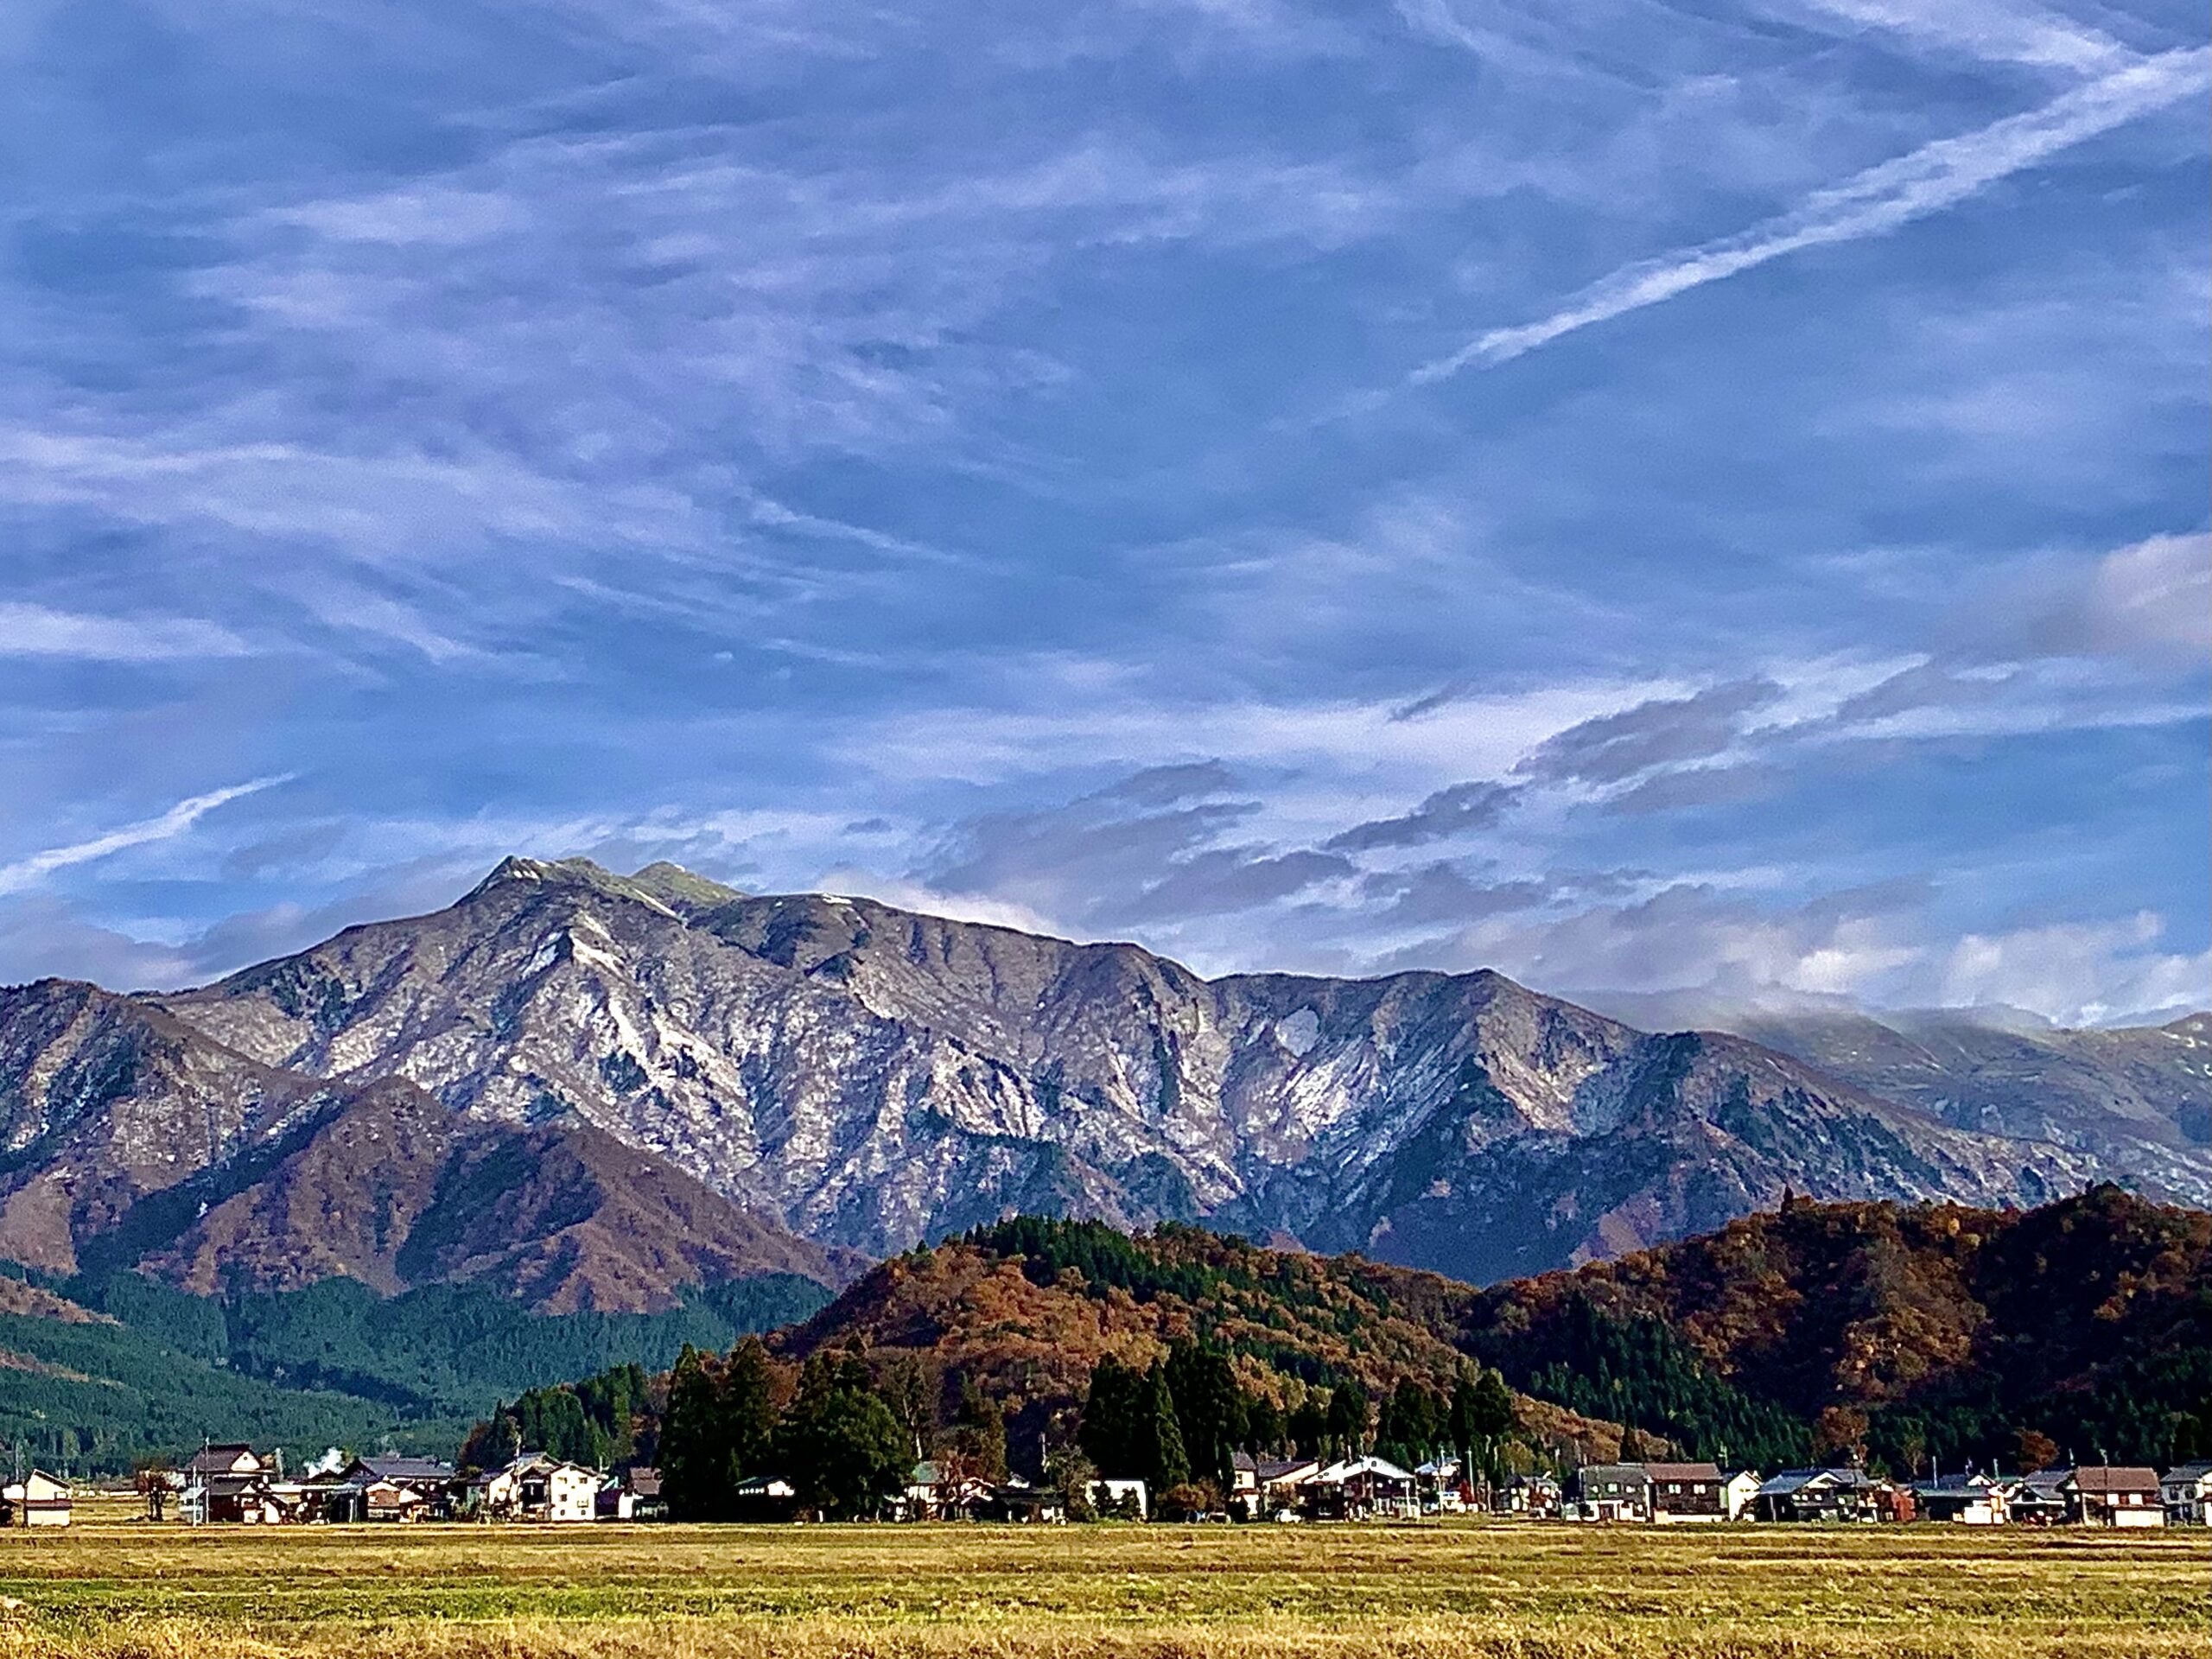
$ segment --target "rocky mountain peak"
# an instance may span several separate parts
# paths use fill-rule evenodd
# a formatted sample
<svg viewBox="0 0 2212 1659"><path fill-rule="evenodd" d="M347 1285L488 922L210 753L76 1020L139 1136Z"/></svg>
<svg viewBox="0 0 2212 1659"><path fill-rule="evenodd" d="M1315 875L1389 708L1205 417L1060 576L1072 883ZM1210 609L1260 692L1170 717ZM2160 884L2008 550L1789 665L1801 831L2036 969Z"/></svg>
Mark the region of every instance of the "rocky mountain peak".
<svg viewBox="0 0 2212 1659"><path fill-rule="evenodd" d="M1815 1197L2032 1204L2106 1178L2195 1202L2212 1201L2203 1052L2183 1033L1989 1034L1969 1042L1882 1030L1659 1036L1490 974L1404 973L1371 980L1262 973L1210 980L1131 944L1077 944L822 893L751 896L665 863L621 876L585 859L510 859L447 911L350 929L330 942L191 993L106 1000L89 1020L62 994L0 1005L0 1122L13 1126L0 1175L0 1236L81 1242L158 1188L277 1147L290 1101L403 1078L465 1131L589 1135L671 1172L594 1209L599 1284L646 1296L656 1273L741 1258L734 1248L623 1255L616 1235L712 1199L817 1244L883 1255L1020 1210L1096 1217L1126 1227L1184 1219L1488 1280L1629 1251L1772 1205L1785 1189ZM199 1278L246 1254L261 1212L250 1202L175 1260ZM350 1153L286 1166L294 1192L366 1179L359 1114ZM550 1142L507 1141L486 1169L518 1181L524 1161L569 1159ZM442 1121L413 1109L429 1172L452 1165ZM495 1252L439 1253L437 1271L476 1274ZM1963 1078L2003 1065L2010 1093L1974 1095ZM526 1230L559 1206L495 1205ZM375 1269L405 1278L421 1247ZM56 1136L52 1100L79 1127Z"/></svg>

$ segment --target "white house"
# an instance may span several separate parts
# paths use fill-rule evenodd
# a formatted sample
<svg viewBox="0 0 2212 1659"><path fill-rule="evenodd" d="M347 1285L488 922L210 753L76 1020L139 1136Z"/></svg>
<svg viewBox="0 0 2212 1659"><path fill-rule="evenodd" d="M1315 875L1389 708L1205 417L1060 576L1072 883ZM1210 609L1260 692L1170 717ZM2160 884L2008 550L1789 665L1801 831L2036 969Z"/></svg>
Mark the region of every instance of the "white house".
<svg viewBox="0 0 2212 1659"><path fill-rule="evenodd" d="M70 1490L65 1484L35 1469L21 1480L0 1489L0 1526L44 1527L67 1527L71 1523L73 1502Z"/></svg>
<svg viewBox="0 0 2212 1659"><path fill-rule="evenodd" d="M594 1521L601 1478L597 1472L538 1452L519 1455L501 1469L480 1474L471 1482L471 1509L482 1515L562 1522Z"/></svg>
<svg viewBox="0 0 2212 1659"><path fill-rule="evenodd" d="M2212 1462L2199 1461L2181 1465L2165 1472L2160 1481L2162 1501L2170 1525L2212 1524Z"/></svg>
<svg viewBox="0 0 2212 1659"><path fill-rule="evenodd" d="M2133 1466L2098 1465L2075 1468L2066 1487L2071 1510L2069 1517L2082 1524L2121 1529L2161 1528L2167 1519L2159 1478L2152 1469Z"/></svg>
<svg viewBox="0 0 2212 1659"><path fill-rule="evenodd" d="M2010 1521L2010 1495L2004 1486L1989 1476L1967 1474L1914 1482L1911 1487L1916 1514L1923 1520L1967 1525L2004 1525Z"/></svg>
<svg viewBox="0 0 2212 1659"><path fill-rule="evenodd" d="M1092 1482L1090 1492L1093 1507L1102 1514L1116 1514L1132 1509L1137 1519L1149 1519L1148 1494L1146 1482L1141 1479L1101 1479Z"/></svg>
<svg viewBox="0 0 2212 1659"><path fill-rule="evenodd" d="M1751 1513L1753 1500L1764 1481L1757 1471L1745 1469L1735 1471L1726 1477L1722 1484L1721 1495L1726 1518L1732 1522L1742 1520Z"/></svg>

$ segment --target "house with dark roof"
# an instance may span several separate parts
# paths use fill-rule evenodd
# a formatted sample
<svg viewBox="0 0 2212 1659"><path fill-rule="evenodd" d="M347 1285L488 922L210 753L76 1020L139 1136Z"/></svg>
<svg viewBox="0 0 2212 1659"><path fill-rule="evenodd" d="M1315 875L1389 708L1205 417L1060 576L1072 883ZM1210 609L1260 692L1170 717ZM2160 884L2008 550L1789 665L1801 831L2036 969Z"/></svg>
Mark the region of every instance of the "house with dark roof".
<svg viewBox="0 0 2212 1659"><path fill-rule="evenodd" d="M742 1478L733 1487L733 1503L739 1517L750 1521L789 1521L798 1515L797 1490L789 1481L779 1476L762 1474Z"/></svg>
<svg viewBox="0 0 2212 1659"><path fill-rule="evenodd" d="M181 1497L180 1512L190 1524L276 1524L296 1518L296 1510L264 1473L203 1476L187 1486Z"/></svg>
<svg viewBox="0 0 2212 1659"><path fill-rule="evenodd" d="M418 1458L356 1458L347 1464L321 1500L323 1516L339 1523L443 1518L452 1513L456 1473L452 1465L438 1459Z"/></svg>
<svg viewBox="0 0 2212 1659"><path fill-rule="evenodd" d="M1555 1518L1560 1515L1562 1494L1560 1482L1545 1473L1514 1474L1497 1490L1493 1500L1493 1510L1503 1513L1526 1516L1534 1518Z"/></svg>
<svg viewBox="0 0 2212 1659"><path fill-rule="evenodd" d="M1386 1459L1371 1454L1336 1462L1313 1475L1299 1487L1310 1510L1317 1517L1352 1519L1382 1516L1414 1516L1419 1513L1414 1474Z"/></svg>
<svg viewBox="0 0 2212 1659"><path fill-rule="evenodd" d="M594 1501L598 1519L618 1521L653 1521L665 1518L665 1505L662 1497L662 1481L658 1469L637 1465L615 1476L610 1476L603 1482Z"/></svg>
<svg viewBox="0 0 2212 1659"><path fill-rule="evenodd" d="M1869 1522L1910 1518L1910 1496L1855 1467L1786 1470L1764 1482L1752 1497L1751 1512L1755 1520L1770 1522Z"/></svg>
<svg viewBox="0 0 2212 1659"><path fill-rule="evenodd" d="M2098 1465L2076 1468L2064 1489L2069 1500L2069 1520L2077 1524L2104 1528L2138 1529L2162 1527L2167 1520L2159 1478L2154 1470L2141 1466Z"/></svg>
<svg viewBox="0 0 2212 1659"><path fill-rule="evenodd" d="M1710 1462L1649 1463L1643 1465L1649 1485L1650 1519L1658 1523L1719 1522L1727 1518L1723 1491L1724 1478L1717 1465Z"/></svg>
<svg viewBox="0 0 2212 1659"><path fill-rule="evenodd" d="M1741 1521L1750 1516L1754 1498L1763 1483L1763 1477L1755 1470L1738 1469L1725 1475L1722 1484L1722 1497L1725 1516L1730 1522Z"/></svg>
<svg viewBox="0 0 2212 1659"><path fill-rule="evenodd" d="M2006 1499L2009 1520L2015 1525L2061 1525L2069 1519L2070 1501L2066 1487L2073 1471L2070 1467L2063 1466L2000 1479L1998 1483Z"/></svg>
<svg viewBox="0 0 2212 1659"><path fill-rule="evenodd" d="M270 1465L246 1443L210 1443L188 1462L184 1471L188 1481L217 1476L242 1477L270 1473Z"/></svg>
<svg viewBox="0 0 2212 1659"><path fill-rule="evenodd" d="M2160 1477L2162 1499L2169 1525L2212 1524L2212 1460L2180 1464Z"/></svg>
<svg viewBox="0 0 2212 1659"><path fill-rule="evenodd" d="M1641 1522L1651 1519L1650 1474L1646 1465L1634 1462L1586 1465L1577 1472L1576 1487L1580 1515L1586 1519L1611 1522Z"/></svg>
<svg viewBox="0 0 2212 1659"><path fill-rule="evenodd" d="M1916 1517L1935 1522L1969 1525L2004 1525L2011 1520L2010 1500L2005 1485L1991 1476L1975 1474L1948 1476L1911 1482L1910 1488Z"/></svg>
<svg viewBox="0 0 2212 1659"><path fill-rule="evenodd" d="M458 1488L463 1511L487 1518L512 1518L559 1522L588 1522L595 1518L600 1476L595 1471L539 1452L524 1452L499 1470L482 1471Z"/></svg>

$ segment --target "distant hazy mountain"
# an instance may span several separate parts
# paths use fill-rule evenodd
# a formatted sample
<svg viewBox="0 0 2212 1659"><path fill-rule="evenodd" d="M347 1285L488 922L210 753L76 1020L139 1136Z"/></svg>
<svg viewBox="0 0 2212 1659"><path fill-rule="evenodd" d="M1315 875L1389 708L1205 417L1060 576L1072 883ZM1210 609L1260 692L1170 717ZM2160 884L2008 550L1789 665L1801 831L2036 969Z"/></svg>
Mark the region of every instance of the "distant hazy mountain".
<svg viewBox="0 0 2212 1659"><path fill-rule="evenodd" d="M1842 1006L1760 1008L1651 998L1624 1001L1627 1016L1700 1024L1738 1033L1882 1097L1905 1104L1958 1128L2056 1143L2093 1154L2147 1185L2202 1205L2212 1190L2212 1014L2199 1013L2154 1026L2067 1030L2008 1010L1908 1010L1872 1014Z"/></svg>
<svg viewBox="0 0 2212 1659"><path fill-rule="evenodd" d="M680 1283L753 1267L844 1274L825 1245L879 1255L1014 1210L1092 1215L1127 1226L1185 1217L1488 1281L1707 1230L1795 1192L1815 1197L2032 1204L2107 1178L2200 1205L2212 1199L2212 1159L2187 1135L2211 1094L2200 1071L2166 1109L2175 1140L2107 1135L2075 1092L1981 1119L1732 1034L1653 1035L1485 973L1346 980L1274 975L1206 979L1129 944L1083 945L827 896L748 897L664 864L621 878L586 862L509 860L464 899L435 914L350 929L327 944L184 995L127 998L51 981L0 996L0 1256L138 1260L184 1283L340 1270L379 1284L481 1276L552 1306L651 1306Z"/></svg>

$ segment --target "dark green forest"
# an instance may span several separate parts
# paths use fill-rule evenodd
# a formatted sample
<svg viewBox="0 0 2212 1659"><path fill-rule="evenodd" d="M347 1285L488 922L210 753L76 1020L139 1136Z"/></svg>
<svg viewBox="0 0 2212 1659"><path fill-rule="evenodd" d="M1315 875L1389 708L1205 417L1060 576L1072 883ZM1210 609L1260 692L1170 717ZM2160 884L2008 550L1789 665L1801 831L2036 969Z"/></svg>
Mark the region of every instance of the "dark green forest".
<svg viewBox="0 0 2212 1659"><path fill-rule="evenodd" d="M128 1271L67 1279L0 1267L117 1321L115 1325L0 1315L0 1349L27 1363L9 1368L0 1392L0 1438L42 1464L101 1473L125 1471L144 1459L178 1457L211 1436L321 1451L327 1445L451 1452L471 1425L505 1397L620 1363L664 1369L687 1342L715 1348L815 1313L829 1297L812 1280L769 1274L693 1290L678 1306L660 1313L543 1315L480 1287L429 1287L385 1299L355 1281L336 1277L294 1292L231 1297L197 1297Z"/></svg>

